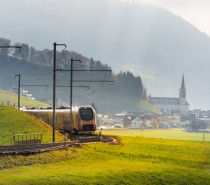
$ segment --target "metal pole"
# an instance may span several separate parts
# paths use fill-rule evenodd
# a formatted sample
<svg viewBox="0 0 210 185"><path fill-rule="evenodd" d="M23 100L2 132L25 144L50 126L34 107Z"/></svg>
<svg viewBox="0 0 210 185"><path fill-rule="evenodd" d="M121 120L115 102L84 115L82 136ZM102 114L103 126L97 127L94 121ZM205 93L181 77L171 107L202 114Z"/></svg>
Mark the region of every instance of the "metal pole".
<svg viewBox="0 0 210 185"><path fill-rule="evenodd" d="M72 108L72 104L73 90L73 62L80 62L81 64L81 61L79 60L75 60L71 58L71 64L70 75L71 79L70 80L70 130L71 132L71 127L74 128L72 127L73 123L73 117Z"/></svg>
<svg viewBox="0 0 210 185"><path fill-rule="evenodd" d="M73 76L73 70L72 72L73 68L73 59L71 59L71 63L70 76L70 130L71 132L71 128L73 124L73 120L72 107L72 97L73 95L72 90Z"/></svg>
<svg viewBox="0 0 210 185"><path fill-rule="evenodd" d="M53 142L55 142L55 107L56 93L56 43L54 43L54 61L53 66L54 64L53 69Z"/></svg>
<svg viewBox="0 0 210 185"><path fill-rule="evenodd" d="M21 86L20 82L21 74L19 74L15 76L16 78L18 75L19 80L18 78L18 109L20 109L20 86Z"/></svg>
<svg viewBox="0 0 210 185"><path fill-rule="evenodd" d="M18 87L18 109L20 109L20 82L21 74L17 75L19 76Z"/></svg>
<svg viewBox="0 0 210 185"><path fill-rule="evenodd" d="M54 43L54 55L53 70L53 142L55 142L55 121L56 123L55 119L55 115L56 101L56 48L57 44L59 46L64 46L65 48L63 50L67 47L66 46L65 44L58 44Z"/></svg>
<svg viewBox="0 0 210 185"><path fill-rule="evenodd" d="M45 85L21 85L21 74L19 74L15 76L16 78L18 75L19 80L18 78L18 109L20 109L20 87L23 86L47 86ZM14 106L15 108L15 104L14 102Z"/></svg>

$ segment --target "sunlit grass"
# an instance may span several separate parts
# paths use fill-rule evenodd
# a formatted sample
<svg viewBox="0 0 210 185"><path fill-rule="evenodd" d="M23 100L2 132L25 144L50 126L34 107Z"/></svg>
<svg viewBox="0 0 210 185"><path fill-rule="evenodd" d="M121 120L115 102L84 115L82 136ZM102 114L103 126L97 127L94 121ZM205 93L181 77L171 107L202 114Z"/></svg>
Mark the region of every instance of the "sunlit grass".
<svg viewBox="0 0 210 185"><path fill-rule="evenodd" d="M138 107L142 110L148 111L154 113L158 115L161 115L163 113L161 112L151 104L147 101L145 100L141 100L138 105Z"/></svg>
<svg viewBox="0 0 210 185"><path fill-rule="evenodd" d="M12 157L2 156L0 160L7 159L10 161L10 165L13 164L13 168L7 169L2 169L0 175L0 184L181 184L195 184L199 185L204 184L208 184L210 180L210 171L209 167L210 163L210 142L181 141L160 139L133 137L121 137L122 143L121 145L113 145L98 143L85 145L80 148L76 148L52 152L48 154L38 154L31 156L16 156ZM30 164L28 163L24 163L24 159L35 165L25 166ZM51 161L47 158L51 156ZM10 160L14 159L15 163Z"/></svg>
<svg viewBox="0 0 210 185"><path fill-rule="evenodd" d="M52 127L40 120L35 117L28 114L24 112L8 106L0 106L0 144L10 139L11 139L14 134L21 134L38 133L42 133L43 137L42 142L46 143L47 142L52 142ZM56 133L56 141L63 141L64 137L63 135L57 132ZM11 143L6 143L9 144Z"/></svg>
<svg viewBox="0 0 210 185"><path fill-rule="evenodd" d="M8 102L10 106L14 106L14 103L17 108L18 102L18 95L14 93L0 89L0 104L1 106L3 102L4 105L7 105ZM49 107L49 105L45 103L37 101L38 100L34 100L30 98L23 96L21 96L20 99L20 106L23 107Z"/></svg>
<svg viewBox="0 0 210 185"><path fill-rule="evenodd" d="M112 129L114 130L103 130L102 133L105 134L111 135L128 136L140 137L157 138L171 139L180 140L188 140L199 141L203 141L203 136L205 141L210 141L210 133L206 133L203 135L203 133L189 132L187 132L182 129L159 129L149 130L131 129L126 129L116 130Z"/></svg>
<svg viewBox="0 0 210 185"><path fill-rule="evenodd" d="M198 135L190 135L191 140L201 140L201 141L180 141L190 137L187 135L195 133L187 133L178 129L170 130L121 130L103 131L104 134L127 135L133 136L120 136L121 143L117 144L109 144L101 143L87 144L80 147L64 149L63 150L26 156L0 156L0 184L22 185L35 184L103 184L171 184L196 184L198 185L209 184L210 180L210 142L202 142L202 136ZM4 139L15 133L21 133L40 132L44 133L44 141L49 143L52 139L52 128L48 125L34 117L16 109L5 106L0 106L0 139ZM56 133L56 138L63 140L63 136ZM152 138L148 137L160 137L168 139ZM206 135L207 140L210 135Z"/></svg>

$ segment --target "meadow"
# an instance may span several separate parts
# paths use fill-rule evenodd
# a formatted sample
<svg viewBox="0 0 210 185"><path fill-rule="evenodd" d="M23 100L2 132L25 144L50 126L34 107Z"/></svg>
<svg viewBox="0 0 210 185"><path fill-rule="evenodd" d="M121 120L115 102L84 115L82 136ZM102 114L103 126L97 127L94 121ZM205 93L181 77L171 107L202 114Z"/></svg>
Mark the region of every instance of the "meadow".
<svg viewBox="0 0 210 185"><path fill-rule="evenodd" d="M183 130L185 129L150 129L146 130L134 129L112 129L108 130L104 129L106 130L102 130L102 133L106 135L110 135L127 136L137 137L154 138L172 139L179 140L184 140L199 141L203 141L204 138L204 141L210 141L210 133L204 133L206 134L195 132L187 132Z"/></svg>
<svg viewBox="0 0 210 185"><path fill-rule="evenodd" d="M9 102L9 105L14 107L14 104L17 108L18 102L18 95L14 93L0 89L0 104L7 105ZM49 107L49 104L44 103L36 100L34 100L28 97L24 96L20 96L20 106L23 107Z"/></svg>
<svg viewBox="0 0 210 185"><path fill-rule="evenodd" d="M45 143L52 142L52 127L47 124L39 119L24 112L14 108L7 106L0 106L0 144L12 138L14 134L23 134L38 133L42 133L43 137L42 142ZM64 136L58 132L56 132L56 141L62 141L64 140ZM5 143L5 145L11 144L9 143Z"/></svg>
<svg viewBox="0 0 210 185"><path fill-rule="evenodd" d="M19 184L23 185L28 184L78 184L131 184L174 184L187 185L191 184L204 185L210 184L210 142L184 141L160 139L136 137L120 136L117 144L96 143L92 144L87 144L80 147L70 148L63 150L27 156L0 156L0 184Z"/></svg>
<svg viewBox="0 0 210 185"><path fill-rule="evenodd" d="M86 184L116 184L137 185L142 184L149 185L158 184L202 185L206 185L210 184L210 141L203 142L201 133L188 133L181 130L174 129L172 130L121 130L103 131L102 134L115 135L116 142L111 144L103 143L95 143L72 147L66 149L55 151L25 156L17 155L0 156L0 184L19 185L39 185L73 184L77 185ZM7 106L0 106L0 141L5 141L5 139L10 137L14 134L23 133L39 132L44 133L43 142L52 142L52 128L48 125L40 120L21 111ZM56 131L56 137L57 141L62 141L64 137ZM206 140L209 140L209 135L206 133Z"/></svg>

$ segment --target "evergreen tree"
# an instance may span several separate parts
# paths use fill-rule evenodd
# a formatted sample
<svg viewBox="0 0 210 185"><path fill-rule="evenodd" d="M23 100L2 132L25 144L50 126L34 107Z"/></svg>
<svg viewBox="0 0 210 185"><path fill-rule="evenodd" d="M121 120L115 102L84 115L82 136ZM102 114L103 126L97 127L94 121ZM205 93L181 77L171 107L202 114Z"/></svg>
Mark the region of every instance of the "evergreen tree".
<svg viewBox="0 0 210 185"><path fill-rule="evenodd" d="M96 115L98 112L97 108L94 102L92 102L91 107L96 111Z"/></svg>
<svg viewBox="0 0 210 185"><path fill-rule="evenodd" d="M11 42L9 39L6 39L1 37L0 40L0 46L9 46ZM8 55L8 48L0 48L0 55Z"/></svg>

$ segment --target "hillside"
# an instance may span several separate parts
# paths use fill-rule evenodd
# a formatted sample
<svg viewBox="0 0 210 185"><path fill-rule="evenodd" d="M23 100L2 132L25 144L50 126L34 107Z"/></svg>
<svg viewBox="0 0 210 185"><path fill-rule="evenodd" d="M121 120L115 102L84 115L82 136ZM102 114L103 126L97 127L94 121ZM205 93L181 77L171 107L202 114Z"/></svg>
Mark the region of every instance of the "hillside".
<svg viewBox="0 0 210 185"><path fill-rule="evenodd" d="M182 74L185 74L187 93L187 98L192 108L197 108L210 109L209 103L210 99L209 93L210 89L209 83L210 75L209 70L210 66L209 62L210 58L210 39L206 34L201 32L195 27L180 17L171 13L165 9L137 1L130 3L126 3L120 0L89 0L85 1L79 0L76 2L70 1L75 6L70 6L68 10L70 12L66 15L68 18L68 23L71 27L68 32L63 35L66 40L70 40L68 44L76 50L88 57L93 57L101 60L111 66L116 72L128 70L136 75L140 75L144 84L147 88L149 94L156 96L178 97ZM79 10L82 14L76 17L74 7L80 7ZM81 23L79 32L77 26L78 22Z"/></svg>
<svg viewBox="0 0 210 185"><path fill-rule="evenodd" d="M13 107L17 107L18 103L18 95L14 93L0 89L0 105L8 105ZM20 106L23 107L49 107L49 104L43 103L39 101L35 100L32 99L24 96L21 96L20 99Z"/></svg>
<svg viewBox="0 0 210 185"><path fill-rule="evenodd" d="M52 142L52 127L47 124L44 122L24 112L14 108L7 106L0 106L0 144L7 141L7 140L11 139L14 134L21 134L38 133L42 133L43 135L42 143ZM63 141L64 137L63 135L57 132L56 133L56 141Z"/></svg>
<svg viewBox="0 0 210 185"><path fill-rule="evenodd" d="M107 113L107 111L111 113L119 113L123 111L151 111L152 109L145 107L139 107L140 100L146 100L147 96L146 89L143 84L140 76L135 76L129 71L116 74L115 73L109 74L108 72L73 72L74 85L73 92L73 105L89 105L94 102L100 113ZM53 59L52 50L46 50L40 51L36 50L32 47L30 47L26 44L21 44L23 48L22 48L21 53L18 54L18 58L14 56L7 50L2 50L2 55L0 55L0 63L2 64L2 68L0 68L0 88L13 90L17 85L17 79L14 78L14 74L21 74L21 85L48 85L45 87L29 87L31 86L24 87L24 89L30 91L37 100L49 102L52 106L52 69L53 71L52 62ZM83 61L80 65L75 65L72 67L76 70L109 70L112 68L93 59L85 57L75 52L66 50L62 52L57 52L57 69L70 69L70 65L69 61L71 58ZM57 72L57 78L56 87L57 95L56 94L57 101L57 106L69 106L70 99L69 85L69 72ZM0 43L5 44L11 42L7 39L1 38ZM113 81L113 83L107 82L99 82L102 81ZM89 88L81 88L81 86L88 87ZM24 104L20 105L24 107Z"/></svg>
<svg viewBox="0 0 210 185"><path fill-rule="evenodd" d="M53 48L53 42L64 43L68 46L68 49L81 53L88 58L92 57L95 59L112 66L116 73L129 70L136 75L140 75L143 82L152 96L160 96L177 97L180 86L181 78L182 74L185 74L188 101L193 108L197 108L210 109L209 105L210 99L209 93L210 89L209 83L210 75L209 70L210 66L209 62L210 58L210 40L208 36L180 17L170 12L165 9L148 4L136 0L129 3L122 0L70 0L63 3L56 1L51 2L50 8L46 2L42 2L41 11L38 3L25 4L25 1L20 1L17 5L21 8L11 11L11 6L5 6L4 13L0 20L0 24L4 29L1 30L1 35L8 38L13 39L13 42L20 42L29 43L40 50L47 48L46 53ZM12 17L19 14L19 19L22 20L21 24ZM53 7L59 8L62 12L56 11ZM45 55L40 57L45 59Z"/></svg>
<svg viewBox="0 0 210 185"><path fill-rule="evenodd" d="M156 115L160 115L163 113L161 112L147 101L145 100L141 100L138 105L138 107L142 110L147 111L151 113L158 114Z"/></svg>
<svg viewBox="0 0 210 185"><path fill-rule="evenodd" d="M127 136L139 137L150 138L170 139L173 140L179 140L198 141L203 141L203 139L208 142L210 142L210 133L205 133L205 138L203 138L203 133L199 132L187 132L182 129L148 129L144 130L134 129L127 130L129 129L114 130L115 129L111 130L105 130L104 129L103 134L108 135Z"/></svg>
<svg viewBox="0 0 210 185"><path fill-rule="evenodd" d="M181 185L185 184L204 185L208 185L210 180L209 171L210 158L208 157L210 153L209 149L210 143L206 142L181 141L161 139L156 139L136 137L121 137L117 139L119 144L112 145L101 143L87 144L80 147L40 154L28 156L0 156L0 168L2 172L0 175L0 184L19 184L23 185L30 184L55 184L73 184L77 185L84 184L118 184L135 185L143 184L147 185L162 184L169 185L174 184Z"/></svg>

